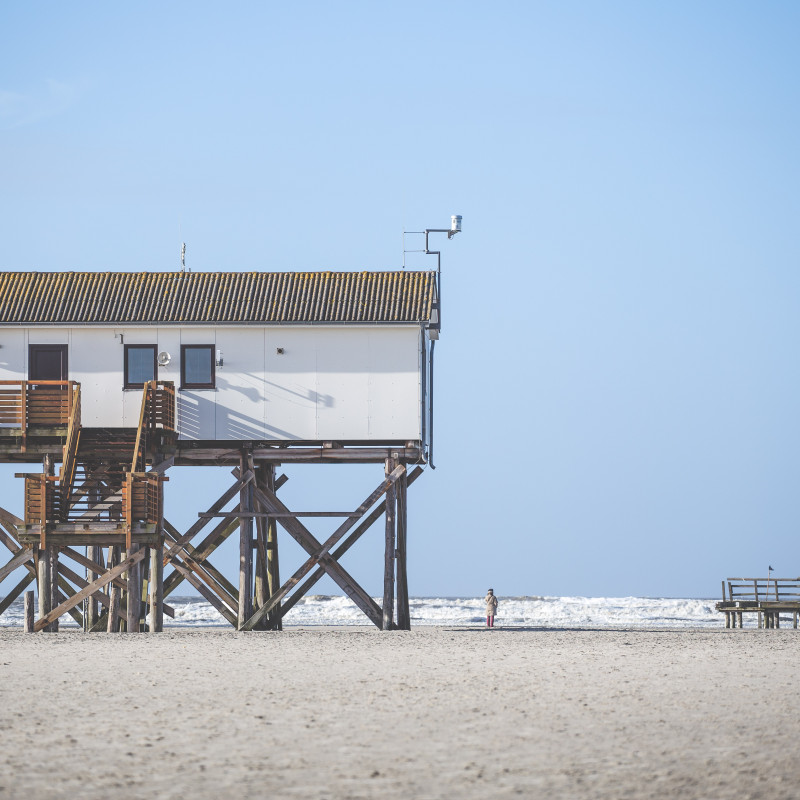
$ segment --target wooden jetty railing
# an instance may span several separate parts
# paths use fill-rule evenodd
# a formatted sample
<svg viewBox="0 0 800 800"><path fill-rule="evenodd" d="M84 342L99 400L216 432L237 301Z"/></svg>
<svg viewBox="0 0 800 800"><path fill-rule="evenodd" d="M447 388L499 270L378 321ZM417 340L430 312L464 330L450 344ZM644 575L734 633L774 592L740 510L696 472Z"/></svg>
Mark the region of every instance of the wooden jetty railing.
<svg viewBox="0 0 800 800"><path fill-rule="evenodd" d="M730 578L722 582L722 601L716 604L716 609L725 614L725 627L742 627L744 613L758 613L758 626L767 628L780 627L780 613L791 613L793 618L793 627L797 628L800 611L800 578Z"/></svg>

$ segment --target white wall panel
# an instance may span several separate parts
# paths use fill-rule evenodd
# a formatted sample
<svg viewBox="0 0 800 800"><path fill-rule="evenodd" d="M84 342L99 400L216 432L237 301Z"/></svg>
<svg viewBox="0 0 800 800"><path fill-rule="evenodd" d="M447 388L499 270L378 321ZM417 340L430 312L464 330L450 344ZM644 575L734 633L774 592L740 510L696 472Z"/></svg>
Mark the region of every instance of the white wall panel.
<svg viewBox="0 0 800 800"><path fill-rule="evenodd" d="M26 330L19 328L0 329L0 380L21 380L27 376L27 353Z"/></svg>
<svg viewBox="0 0 800 800"><path fill-rule="evenodd" d="M247 440L366 441L411 440L420 438L420 375L419 330L417 326L303 326L263 327L173 327L42 329L30 329L29 339L36 343L69 343L69 377L82 383L83 422L88 427L133 427L138 423L142 394L140 390L124 390L124 348L115 334L123 333L125 344L156 344L157 352L166 350L172 356L169 365L158 368L158 379L175 381L178 430L182 439L242 441ZM223 352L224 366L216 369L216 389L204 390L180 390L181 344L207 344ZM0 379L26 379L27 341L24 329L0 330Z"/></svg>
<svg viewBox="0 0 800 800"><path fill-rule="evenodd" d="M266 438L293 440L317 440L316 414L317 410L317 359L316 344L317 330L306 327L288 326L280 328L267 328L265 332L265 378L264 389ZM277 352L278 348L283 349L282 355Z"/></svg>

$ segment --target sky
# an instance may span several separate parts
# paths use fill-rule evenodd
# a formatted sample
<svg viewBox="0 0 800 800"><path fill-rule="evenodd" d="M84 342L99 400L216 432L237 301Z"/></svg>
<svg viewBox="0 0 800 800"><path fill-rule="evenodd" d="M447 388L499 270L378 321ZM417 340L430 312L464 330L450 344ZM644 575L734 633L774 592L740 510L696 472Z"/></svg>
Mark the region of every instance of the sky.
<svg viewBox="0 0 800 800"><path fill-rule="evenodd" d="M448 227L451 213L463 215L463 233L431 244L442 251L443 331L436 349L434 466L409 491L409 585L412 596L481 596L490 585L501 595L717 596L725 576L798 576L800 454L798 345L800 285L800 6L792 2L272 3L0 4L0 270L176 270L182 241L191 270L385 270L403 266L403 231ZM292 468L282 495L289 508L348 507L366 497L380 480L383 467ZM220 495L232 480L225 470L171 472L166 515L184 527L197 518L197 496ZM373 595L382 594L382 525L377 525L342 562ZM3 466L0 504L20 514L23 488ZM302 560L296 545L281 535L283 574ZM434 258L409 252L408 268L433 268ZM229 547L217 565L233 575L236 554ZM317 591L339 593L327 578Z"/></svg>

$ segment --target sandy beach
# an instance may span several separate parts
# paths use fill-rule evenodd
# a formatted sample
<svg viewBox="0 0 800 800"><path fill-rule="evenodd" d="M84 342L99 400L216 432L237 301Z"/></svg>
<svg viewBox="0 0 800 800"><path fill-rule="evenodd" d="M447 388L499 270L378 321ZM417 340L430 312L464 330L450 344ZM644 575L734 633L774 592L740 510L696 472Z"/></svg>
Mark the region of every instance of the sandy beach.
<svg viewBox="0 0 800 800"><path fill-rule="evenodd" d="M386 798L492 798L515 797L588 798L797 798L800 773L794 734L800 730L800 705L796 685L800 662L798 631L700 631L473 629L431 628L386 634L366 629L308 629L246 634L217 630L174 630L158 635L26 635L18 630L0 630L0 798Z"/></svg>

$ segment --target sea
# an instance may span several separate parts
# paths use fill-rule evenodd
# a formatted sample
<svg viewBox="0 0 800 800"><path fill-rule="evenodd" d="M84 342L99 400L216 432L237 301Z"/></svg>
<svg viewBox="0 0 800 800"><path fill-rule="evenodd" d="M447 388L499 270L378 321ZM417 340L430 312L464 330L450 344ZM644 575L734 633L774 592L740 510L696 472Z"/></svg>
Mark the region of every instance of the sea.
<svg viewBox="0 0 800 800"><path fill-rule="evenodd" d="M715 599L626 597L557 597L537 596L499 597L500 602L495 623L497 627L557 629L650 628L724 628L724 616L714 609ZM447 597L418 597L410 599L411 626L447 626L460 627L485 625L483 598ZM363 614L346 596L309 595L299 601L284 617L284 627L347 626L361 626L369 624ZM174 618L165 617L165 627L230 627L209 603L199 597L171 597L167 601L174 609ZM0 627L21 627L23 623L23 605L20 597L0 618ZM75 621L66 614L59 622L66 628L77 628ZM745 620L745 626L756 626L754 620Z"/></svg>

